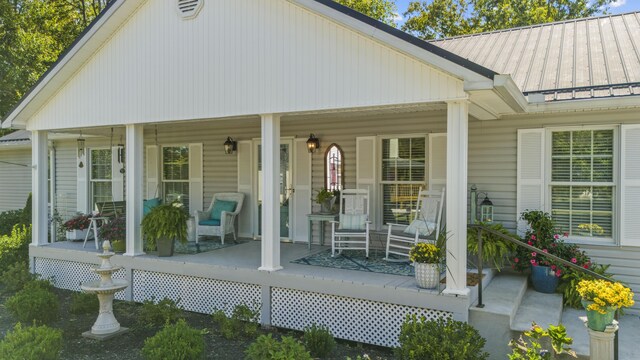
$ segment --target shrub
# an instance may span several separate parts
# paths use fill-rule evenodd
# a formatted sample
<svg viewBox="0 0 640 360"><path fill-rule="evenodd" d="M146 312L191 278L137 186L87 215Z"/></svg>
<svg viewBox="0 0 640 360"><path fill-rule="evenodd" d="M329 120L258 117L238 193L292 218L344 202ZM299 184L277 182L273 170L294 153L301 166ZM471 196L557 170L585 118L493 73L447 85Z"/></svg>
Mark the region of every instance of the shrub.
<svg viewBox="0 0 640 360"><path fill-rule="evenodd" d="M243 304L235 307L231 317L227 317L223 310L215 310L212 315L214 321L219 325L221 335L226 339L235 339L242 336L248 338L255 337L258 331L259 326L258 322L259 310L253 310L248 306Z"/></svg>
<svg viewBox="0 0 640 360"><path fill-rule="evenodd" d="M512 243L499 237L485 231L482 231L482 248L483 262L489 263L499 271L504 266L505 260L508 260L509 256L515 249L515 245ZM467 245L469 254L476 255L478 254L478 243L477 230L470 230L467 234ZM493 224L485 223L481 223L481 225L486 226L509 237L517 239L518 237L510 232L501 224L497 223Z"/></svg>
<svg viewBox="0 0 640 360"><path fill-rule="evenodd" d="M154 360L170 360L195 359L202 358L205 344L202 332L189 326L184 319L180 319L174 324L167 323L164 327L153 336L145 340L142 350L142 354L145 359Z"/></svg>
<svg viewBox="0 0 640 360"><path fill-rule="evenodd" d="M92 294L81 292L73 292L69 311L74 314L89 314L91 313L96 314L99 310L99 303L98 298L96 294Z"/></svg>
<svg viewBox="0 0 640 360"><path fill-rule="evenodd" d="M89 228L91 220L91 216L80 213L64 223L63 226L67 231L76 230L84 230Z"/></svg>
<svg viewBox="0 0 640 360"><path fill-rule="evenodd" d="M291 337L287 336L282 337L281 342L273 338L271 333L267 335L262 335L254 342L249 346L245 352L247 359L252 360L312 360L311 355L306 350L303 344Z"/></svg>
<svg viewBox="0 0 640 360"><path fill-rule="evenodd" d="M47 324L57 320L59 313L59 299L51 290L51 284L43 280L35 280L26 284L24 288L6 301L6 308L21 322L26 323L30 323L34 322Z"/></svg>
<svg viewBox="0 0 640 360"><path fill-rule="evenodd" d="M320 358L326 358L335 349L336 345L334 338L330 331L327 327L320 325L313 324L310 326L305 328L304 331L303 341L306 348L311 354L313 357Z"/></svg>
<svg viewBox="0 0 640 360"><path fill-rule="evenodd" d="M509 360L548 360L557 358L557 356L554 357L550 351L542 348L541 341L542 337L549 337L551 341L552 350L558 355L566 354L572 357L577 357L575 352L567 346L573 344L573 339L567 336L565 327L561 324L557 326L550 325L547 332L534 322L530 331L523 332L526 339L521 336L518 341L512 340L508 343L512 349L512 353L508 355Z"/></svg>
<svg viewBox="0 0 640 360"><path fill-rule="evenodd" d="M581 280L592 280L593 278L588 274L571 269L563 274L559 285L557 291L563 293L563 301L564 305L578 309L583 309L581 302L582 297L581 297L576 288L578 284ZM610 278L613 276L607 272L609 265L592 264L589 266L592 271Z"/></svg>
<svg viewBox="0 0 640 360"><path fill-rule="evenodd" d="M5 291L14 293L22 290L25 285L36 278L35 275L31 274L28 267L27 263L21 261L13 264L9 266L7 270L3 272L0 278L0 282L4 285Z"/></svg>
<svg viewBox="0 0 640 360"><path fill-rule="evenodd" d="M59 354L63 344L62 339L62 331L45 326L40 326L24 327L19 323L14 326L14 331L9 331L0 343L0 358L6 360L54 360L59 359Z"/></svg>
<svg viewBox="0 0 640 360"><path fill-rule="evenodd" d="M139 317L139 321L148 326L161 326L167 324L173 324L183 317L182 309L179 305L180 299L176 301L168 298L164 298L156 303L154 298L144 301L142 307Z"/></svg>
<svg viewBox="0 0 640 360"><path fill-rule="evenodd" d="M399 339L400 347L396 349L396 356L400 359L428 359L451 360L468 360L485 359L489 356L483 349L486 340L479 335L478 331L467 323L451 320L447 320L440 318L434 321L427 321L425 317L418 318L414 315L407 316L401 327Z"/></svg>
<svg viewBox="0 0 640 360"><path fill-rule="evenodd" d="M113 251L117 253L124 253L126 250L126 244L124 240L115 240L111 242L112 251Z"/></svg>
<svg viewBox="0 0 640 360"><path fill-rule="evenodd" d="M22 218L23 210L11 210L0 213L0 236L6 235L10 235L15 225L21 224Z"/></svg>
<svg viewBox="0 0 640 360"><path fill-rule="evenodd" d="M99 238L103 240L109 240L112 244L116 240L126 240L126 217L118 217L111 220L107 223L103 224L99 229Z"/></svg>
<svg viewBox="0 0 640 360"><path fill-rule="evenodd" d="M28 263L28 248L31 238L31 227L17 225L13 229L10 235L6 235L0 236L0 269L7 269L12 265L19 262Z"/></svg>

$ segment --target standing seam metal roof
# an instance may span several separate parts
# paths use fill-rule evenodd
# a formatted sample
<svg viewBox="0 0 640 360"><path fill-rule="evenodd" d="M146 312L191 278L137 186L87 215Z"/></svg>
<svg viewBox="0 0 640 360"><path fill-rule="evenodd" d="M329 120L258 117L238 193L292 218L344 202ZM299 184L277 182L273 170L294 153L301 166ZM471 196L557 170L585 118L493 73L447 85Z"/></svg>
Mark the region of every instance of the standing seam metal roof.
<svg viewBox="0 0 640 360"><path fill-rule="evenodd" d="M640 95L640 11L622 14L572 20L435 40L431 43L501 74L510 74L523 93L544 93L547 100L556 100L613 96Z"/></svg>

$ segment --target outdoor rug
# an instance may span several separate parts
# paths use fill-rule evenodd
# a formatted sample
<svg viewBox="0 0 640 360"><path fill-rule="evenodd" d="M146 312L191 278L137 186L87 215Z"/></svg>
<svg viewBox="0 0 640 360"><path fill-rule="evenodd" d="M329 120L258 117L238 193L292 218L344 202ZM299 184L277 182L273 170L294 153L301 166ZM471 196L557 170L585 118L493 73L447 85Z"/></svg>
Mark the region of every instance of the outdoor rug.
<svg viewBox="0 0 640 360"><path fill-rule="evenodd" d="M207 252L241 244L241 241L235 242L232 240L225 241L222 245L218 239L212 240L200 240L197 245L195 242L188 242L184 244L176 242L174 252L178 254L195 254Z"/></svg>
<svg viewBox="0 0 640 360"><path fill-rule="evenodd" d="M370 256L367 260L363 251L353 251L343 250L341 254L331 258L331 250L326 250L315 254L291 261L293 263L306 265L327 267L340 269L355 270L368 272L410 276L414 276L414 270L408 261L389 262L384 260L384 251L380 250L370 250Z"/></svg>

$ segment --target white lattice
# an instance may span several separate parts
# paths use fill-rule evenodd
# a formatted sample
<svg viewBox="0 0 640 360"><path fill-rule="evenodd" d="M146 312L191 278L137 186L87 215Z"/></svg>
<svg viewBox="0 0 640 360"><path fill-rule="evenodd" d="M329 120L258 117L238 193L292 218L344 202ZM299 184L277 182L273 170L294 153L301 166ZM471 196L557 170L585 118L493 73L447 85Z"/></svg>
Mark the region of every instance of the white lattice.
<svg viewBox="0 0 640 360"><path fill-rule="evenodd" d="M180 305L186 310L208 314L212 313L214 309L223 309L230 315L235 306L244 304L254 308L259 307L261 302L261 287L257 285L237 282L233 282L190 276L138 270L133 270L133 301L140 302L153 298L157 300L167 297L176 301L180 298Z"/></svg>
<svg viewBox="0 0 640 360"><path fill-rule="evenodd" d="M451 313L443 311L373 301L311 292L273 287L272 292L272 310L271 319L274 326L298 330L302 330L307 326L313 323L327 326L337 338L390 347L399 345L397 341L401 325L407 314L415 314L431 320L441 317L451 318Z"/></svg>
<svg viewBox="0 0 640 360"><path fill-rule="evenodd" d="M91 281L99 280L99 276L89 269L99 266L94 264L46 258L35 258L35 272L45 279L51 279L55 287L75 291L81 291L80 284ZM113 274L113 279L126 279L126 272L123 268ZM121 300L125 300L125 291L121 291L115 294L115 298Z"/></svg>

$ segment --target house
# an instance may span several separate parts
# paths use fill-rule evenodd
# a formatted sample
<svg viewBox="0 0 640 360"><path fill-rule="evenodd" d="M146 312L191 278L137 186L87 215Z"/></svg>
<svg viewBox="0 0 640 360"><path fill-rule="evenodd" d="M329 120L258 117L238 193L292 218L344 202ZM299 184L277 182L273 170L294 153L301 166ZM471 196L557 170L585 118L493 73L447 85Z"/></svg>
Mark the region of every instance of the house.
<svg viewBox="0 0 640 360"><path fill-rule="evenodd" d="M121 297L138 301L154 296L180 297L186 309L203 312L240 303L261 303L261 322L299 330L313 321L327 324L338 337L387 346L394 345L402 316L415 311L430 318L444 316L467 320L478 289L466 285L468 189L473 183L495 203L495 221L518 230L518 214L528 208L551 211L572 240L581 243L597 261L612 264L611 270L636 289L640 283L640 209L640 147L640 13L576 20L431 42L425 42L328 0L266 0L174 1L114 0L4 120L3 126L31 130L33 174L33 241L30 254L34 271L55 278L56 286L77 289L97 259L75 244L47 242L47 145L56 133L74 134L74 138L55 140L56 200L61 193L71 211L90 212L97 201L126 200L127 252L112 261L124 267L116 276L128 278L133 284ZM311 252L324 251L316 225L311 240L308 235L313 192L325 186L325 150L333 143L343 151L344 187L368 189L371 199L370 217L376 230L383 230L401 204L421 187L446 190L447 261L446 284L441 291L420 290L406 277L301 265L290 262ZM203 254L162 259L144 254L140 228L143 198L179 198L193 211L206 208L215 192L244 192L246 204L238 218L238 232L242 238L261 239ZM321 151L309 153L306 143L310 133L318 137ZM237 140L237 151L226 154L224 142ZM373 247L384 243L383 231L372 236Z"/></svg>
<svg viewBox="0 0 640 360"><path fill-rule="evenodd" d="M31 190L31 171L30 166L31 162L30 135L28 131L16 131L0 138L0 212L12 210L18 210L24 208L26 201Z"/></svg>

